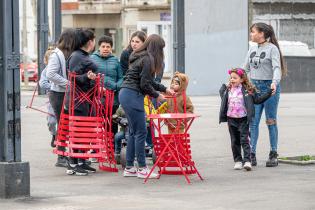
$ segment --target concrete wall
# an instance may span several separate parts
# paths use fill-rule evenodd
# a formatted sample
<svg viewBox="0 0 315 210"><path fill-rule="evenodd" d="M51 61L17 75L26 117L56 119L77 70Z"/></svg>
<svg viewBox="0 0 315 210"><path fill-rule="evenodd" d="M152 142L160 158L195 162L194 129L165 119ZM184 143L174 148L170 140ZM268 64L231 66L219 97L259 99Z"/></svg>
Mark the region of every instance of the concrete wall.
<svg viewBox="0 0 315 210"><path fill-rule="evenodd" d="M190 78L188 90L188 94L195 95L202 95L217 94L221 84L227 82L228 75L227 70L232 67L239 67L243 62L248 49L248 2L243 0L185 0L185 33L186 47L185 54L186 64L185 71Z"/></svg>
<svg viewBox="0 0 315 210"><path fill-rule="evenodd" d="M285 57L285 60L287 64L288 68L288 76L283 79L281 83L281 86L282 92L315 92L315 84L314 80L315 76L315 57Z"/></svg>
<svg viewBox="0 0 315 210"><path fill-rule="evenodd" d="M280 20L280 25L279 36L281 40L294 41L300 41L307 44L309 48L315 48L314 42L315 36L315 20L309 19L308 20L302 19L297 20L293 19L290 20ZM314 17L315 15L315 10L314 12Z"/></svg>

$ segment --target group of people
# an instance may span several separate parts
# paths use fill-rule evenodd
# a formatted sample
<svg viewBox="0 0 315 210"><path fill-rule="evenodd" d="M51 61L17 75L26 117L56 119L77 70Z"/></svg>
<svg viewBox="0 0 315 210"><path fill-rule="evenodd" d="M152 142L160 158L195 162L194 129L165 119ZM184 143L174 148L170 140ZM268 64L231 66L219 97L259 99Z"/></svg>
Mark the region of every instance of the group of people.
<svg viewBox="0 0 315 210"><path fill-rule="evenodd" d="M270 150L268 158L266 162L266 167L274 167L278 165L278 155L277 151L278 141L277 112L280 95L280 81L282 77L286 75L286 69L280 48L273 29L270 25L263 23L255 23L250 28L250 35L251 41L258 44L253 46L248 51L243 68L235 68L228 71L230 78L228 84L223 84L219 92L222 100L220 110L220 122L227 122L231 140L231 147L235 164L233 169L238 170L244 169L250 171L252 167L257 165L256 154L256 148L259 132L259 125L263 110L265 111L266 123L268 127L270 144Z"/></svg>
<svg viewBox="0 0 315 210"><path fill-rule="evenodd" d="M145 141L149 132L146 123L146 115L144 109L144 98L147 94L158 102L165 101L164 95L171 95L180 97L185 89L179 88L181 79L187 76L179 73L174 76L170 89L160 83L163 75L164 67L164 56L163 49L165 45L164 41L159 35L153 34L148 37L143 31L137 31L132 34L128 47L122 52L120 60L112 54L113 42L112 38L105 35L99 38L98 43L98 47L95 51L95 36L92 30L86 29L66 29L62 33L54 49L48 49L45 55L46 67L42 72L39 85L48 91L49 105L52 110L48 116L48 128L54 127L51 131L52 136L51 145L53 148L56 137L56 124L59 124L61 112L69 113L69 96L66 92L66 88L69 83L68 78L68 72L76 72L76 83L84 93L88 91L95 85L90 81L95 80L97 73L104 74L104 88L113 90L115 95L113 107L113 115L120 105L123 110L128 120L129 130L126 159L127 161L123 175L127 177L134 176L140 178L146 178L149 172L145 159ZM58 155L56 167L67 167L66 173L69 175L85 175L96 172L88 160ZM74 108L74 115L79 116L89 116L89 103L81 103ZM118 133L118 125L113 122L112 129L113 134ZM167 109L174 109L174 105L170 103ZM150 178L156 178L157 174L152 173ZM58 150L65 150L67 149L59 146ZM135 159L138 163L136 168L134 165ZM186 97L189 101L191 105L189 97ZM51 121L55 117L55 122ZM120 152L115 149L115 152Z"/></svg>
<svg viewBox="0 0 315 210"><path fill-rule="evenodd" d="M68 71L76 73L76 83L85 93L94 85L93 81L98 73L104 74L104 88L113 90L115 94L113 109L113 115L118 108L123 109L129 125L128 133L126 159L126 166L122 176L131 177L146 178L150 171L146 164L145 157L145 142L150 131L147 126L144 99L147 94L158 102L167 101L169 113L175 109L181 112L193 112L193 106L190 99L185 93L188 85L188 78L185 74L176 72L173 77L169 89L161 84L164 68L164 53L165 41L158 35L154 34L147 36L143 31L137 31L131 35L128 47L122 53L119 59L112 54L113 42L112 38L104 35L98 39L98 47L95 51L95 36L92 30L85 29L66 29L62 33L54 49L49 49L45 56L46 68L41 72L40 85L48 91L50 113L48 123L52 138L51 144L54 148L54 142L56 138L56 124L59 123L61 112L69 112L68 102L69 96L65 93L68 83ZM263 23L255 23L250 29L251 40L258 44L249 49L243 68L235 68L228 71L230 78L228 84L221 85L220 94L222 99L220 111L220 122L227 122L231 140L231 144L234 162L234 169L242 169L251 170L253 166L257 165L256 156L256 147L259 131L259 124L263 110L265 110L266 122L269 130L270 146L270 152L266 167L278 166L277 153L278 136L277 121L277 109L279 101L281 77L287 73L279 46L272 27ZM95 168L91 167L88 160L58 156L56 166L67 168L67 175L85 175L96 172ZM74 114L78 116L89 116L89 104L82 103L75 107ZM176 106L165 95L176 97L180 102ZM112 129L113 134L118 133L118 125L113 124ZM158 174L152 173L149 178L156 178ZM174 128L169 124L169 132L174 132ZM59 146L58 150L66 150ZM115 152L120 152L116 147ZM137 167L134 165L137 160Z"/></svg>

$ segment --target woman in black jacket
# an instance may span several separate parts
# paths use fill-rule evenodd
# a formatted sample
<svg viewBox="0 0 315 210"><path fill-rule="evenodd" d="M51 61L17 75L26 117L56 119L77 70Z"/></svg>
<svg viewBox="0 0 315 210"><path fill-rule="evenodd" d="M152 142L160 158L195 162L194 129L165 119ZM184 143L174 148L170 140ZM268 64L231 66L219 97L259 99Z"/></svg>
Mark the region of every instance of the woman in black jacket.
<svg viewBox="0 0 315 210"><path fill-rule="evenodd" d="M131 36L128 47L124 50L123 51L120 58L120 62L121 68L123 72L123 75L125 75L129 67L129 58L132 52L142 46L145 41L147 37L146 33L142 31L135 31Z"/></svg>
<svg viewBox="0 0 315 210"><path fill-rule="evenodd" d="M85 29L81 29L76 31L77 46L75 51L72 53L67 62L68 71L76 73L76 85L84 92L89 91L93 86L90 80L95 80L96 76L95 72L97 68L96 64L90 59L89 54L94 51L95 43L95 36L93 32L89 30ZM88 172L95 172L97 170L87 165L84 160L76 158L69 158L68 168L66 173L69 175L80 175L78 176L88 175ZM89 103L83 102L78 105L74 101L75 106L74 113L75 116L89 116ZM68 102L66 104L65 111L67 112L69 111ZM69 96L67 93L67 101L69 101Z"/></svg>
<svg viewBox="0 0 315 210"><path fill-rule="evenodd" d="M119 94L119 100L125 112L129 125L129 135L127 147L126 161L127 159L126 167L124 171L124 176L129 177L134 176L140 178L146 178L148 175L150 170L146 167L145 156L145 141L147 134L144 105L144 95L148 95L159 100L164 100L164 96L156 91L158 91L173 95L175 93L163 85L159 84L154 81L154 75L162 70L164 55L163 50L165 43L163 39L158 35L154 34L149 36L142 46L132 53L129 60L130 62L129 68L127 72ZM135 155L137 159L139 169L135 169L134 165ZM149 178L156 178L157 174L152 173Z"/></svg>
<svg viewBox="0 0 315 210"><path fill-rule="evenodd" d="M129 60L131 53L141 47L145 41L147 37L146 33L142 31L135 31L131 36L128 47L124 50L123 51L120 58L120 63L123 73L124 76L129 68ZM161 71L156 74L154 80L160 84L163 77L164 69L165 66L163 62L163 67Z"/></svg>
<svg viewBox="0 0 315 210"><path fill-rule="evenodd" d="M147 36L145 32L141 31L135 31L131 36L128 47L123 51L120 58L120 62L121 68L123 72L123 75L125 75L129 67L129 60L131 53L141 47L147 38ZM147 125L148 135L147 133L146 143L149 148L153 148L151 132L152 127L151 129L150 125ZM163 62L163 67L161 71L157 73L154 77L155 82L160 83L161 83L163 76L164 72L164 68L165 66ZM154 106L156 106L157 105L156 100L151 101L153 102Z"/></svg>

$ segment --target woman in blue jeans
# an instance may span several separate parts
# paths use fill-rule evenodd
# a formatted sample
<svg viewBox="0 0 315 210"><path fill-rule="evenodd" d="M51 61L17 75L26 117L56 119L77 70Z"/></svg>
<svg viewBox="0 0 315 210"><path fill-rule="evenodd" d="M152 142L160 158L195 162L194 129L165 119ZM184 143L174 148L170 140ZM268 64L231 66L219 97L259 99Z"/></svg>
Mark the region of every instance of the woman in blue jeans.
<svg viewBox="0 0 315 210"><path fill-rule="evenodd" d="M129 62L129 68L125 76L119 95L119 100L124 110L128 120L129 130L129 135L127 147L126 161L126 167L124 171L124 177L131 177L146 178L148 175L150 170L147 168L145 160L145 143L147 132L144 105L144 96L148 95L160 101L164 100L164 96L157 91L163 92L171 95L175 93L165 87L165 86L154 81L154 76L162 70L164 55L163 50L165 43L163 39L158 35L154 34L148 37L141 47L137 49L130 55ZM138 170L134 165L135 156L137 158L138 166ZM152 173L149 178L156 178L158 174Z"/></svg>
<svg viewBox="0 0 315 210"><path fill-rule="evenodd" d="M266 163L266 167L273 167L278 165L278 155L277 151L278 141L277 112L280 95L280 81L282 77L286 75L286 70L281 52L272 26L264 23L254 23L250 29L250 40L258 44L250 48L246 57L244 68L249 75L252 82L260 92L260 94L264 94L271 88L273 91L273 96L263 103L255 106L255 115L250 127L251 153L251 159L253 167L257 165L256 156L256 147L259 134L259 124L263 110L265 110L266 123L269 131L270 149L269 157Z"/></svg>

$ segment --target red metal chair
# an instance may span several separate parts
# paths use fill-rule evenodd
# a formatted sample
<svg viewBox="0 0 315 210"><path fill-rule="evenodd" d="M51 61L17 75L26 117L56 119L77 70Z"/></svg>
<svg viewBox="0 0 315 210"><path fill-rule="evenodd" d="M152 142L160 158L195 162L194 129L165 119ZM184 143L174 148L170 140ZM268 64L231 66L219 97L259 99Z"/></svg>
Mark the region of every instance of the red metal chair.
<svg viewBox="0 0 315 210"><path fill-rule="evenodd" d="M174 109L172 113L160 114L151 114L147 116L150 120L151 131L153 140L154 150L157 157L155 163L150 172L148 176L144 182L146 183L149 177L156 167L160 168L159 169L159 174L180 175L184 175L187 182L190 183L189 174L197 174L202 181L203 179L198 171L192 158L190 142L190 136L188 132L189 129L194 120L198 115L186 113L186 95L187 94L183 93L184 103L184 113L178 113L176 97L172 96L167 96L167 98L172 98L174 101ZM168 125L173 124L175 123L174 129L172 133L168 133Z"/></svg>

